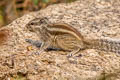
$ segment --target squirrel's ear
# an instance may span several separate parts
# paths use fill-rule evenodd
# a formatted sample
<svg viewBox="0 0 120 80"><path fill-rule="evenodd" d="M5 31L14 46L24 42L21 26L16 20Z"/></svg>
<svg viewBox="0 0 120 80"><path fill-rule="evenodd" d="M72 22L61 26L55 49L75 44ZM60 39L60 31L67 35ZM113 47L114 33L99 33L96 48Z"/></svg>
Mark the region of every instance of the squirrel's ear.
<svg viewBox="0 0 120 80"><path fill-rule="evenodd" d="M1 31L0 29L0 45L8 40L9 32L10 31L6 29L2 29Z"/></svg>

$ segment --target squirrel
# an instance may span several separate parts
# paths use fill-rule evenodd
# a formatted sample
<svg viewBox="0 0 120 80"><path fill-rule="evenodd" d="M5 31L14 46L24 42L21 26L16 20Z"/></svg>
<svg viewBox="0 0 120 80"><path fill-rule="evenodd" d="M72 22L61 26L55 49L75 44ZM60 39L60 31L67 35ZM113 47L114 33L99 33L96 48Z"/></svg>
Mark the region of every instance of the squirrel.
<svg viewBox="0 0 120 80"><path fill-rule="evenodd" d="M67 56L71 56L74 55L80 51L80 50L85 49L96 49L106 51L118 53L120 53L120 40L116 39L107 38L103 39L105 38L99 39L88 39L84 38L78 30L74 28L75 27L65 23L47 23L47 27L46 25L42 26L40 26L40 23L46 22L46 20L44 21L45 20L41 20L38 18L36 19L35 19L31 21L27 24L27 28L31 31L36 32L40 38L40 39L43 43L41 44L41 48L40 48L42 51L49 47L53 46L57 48L60 48L66 51L70 51L70 54Z"/></svg>

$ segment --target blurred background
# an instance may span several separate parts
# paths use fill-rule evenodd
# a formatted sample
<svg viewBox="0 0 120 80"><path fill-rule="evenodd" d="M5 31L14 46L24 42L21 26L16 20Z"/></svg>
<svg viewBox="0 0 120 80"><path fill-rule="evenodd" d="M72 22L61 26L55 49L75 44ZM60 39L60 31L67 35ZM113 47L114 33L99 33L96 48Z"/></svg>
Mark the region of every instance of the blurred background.
<svg viewBox="0 0 120 80"><path fill-rule="evenodd" d="M1 27L8 24L9 23L18 17L22 16L24 14L28 13L32 11L37 11L41 9L45 8L49 5L61 3L69 3L74 1L76 0L0 0L0 27Z"/></svg>

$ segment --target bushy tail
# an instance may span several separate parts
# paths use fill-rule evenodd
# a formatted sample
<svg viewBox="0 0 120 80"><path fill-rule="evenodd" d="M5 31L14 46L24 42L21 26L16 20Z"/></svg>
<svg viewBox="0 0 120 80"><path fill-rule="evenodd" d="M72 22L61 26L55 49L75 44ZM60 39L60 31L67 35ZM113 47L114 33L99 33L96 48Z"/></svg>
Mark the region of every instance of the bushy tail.
<svg viewBox="0 0 120 80"><path fill-rule="evenodd" d="M100 50L112 52L119 53L120 55L120 40L118 39L105 38L103 39L96 39L88 40L90 39L84 40L84 42L87 48L92 48Z"/></svg>

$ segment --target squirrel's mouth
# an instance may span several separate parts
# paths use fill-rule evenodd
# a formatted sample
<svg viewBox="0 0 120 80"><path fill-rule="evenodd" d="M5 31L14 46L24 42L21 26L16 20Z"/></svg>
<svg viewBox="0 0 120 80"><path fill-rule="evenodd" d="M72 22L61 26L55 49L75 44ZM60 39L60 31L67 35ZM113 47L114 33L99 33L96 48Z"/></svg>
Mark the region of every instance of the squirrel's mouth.
<svg viewBox="0 0 120 80"><path fill-rule="evenodd" d="M31 25L28 24L26 27L30 32L34 32L34 31Z"/></svg>
<svg viewBox="0 0 120 80"><path fill-rule="evenodd" d="M30 33L31 32L33 32L35 31L31 28L29 28Z"/></svg>

